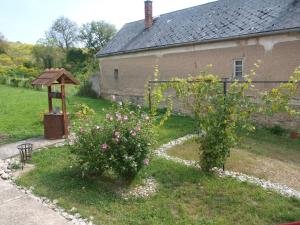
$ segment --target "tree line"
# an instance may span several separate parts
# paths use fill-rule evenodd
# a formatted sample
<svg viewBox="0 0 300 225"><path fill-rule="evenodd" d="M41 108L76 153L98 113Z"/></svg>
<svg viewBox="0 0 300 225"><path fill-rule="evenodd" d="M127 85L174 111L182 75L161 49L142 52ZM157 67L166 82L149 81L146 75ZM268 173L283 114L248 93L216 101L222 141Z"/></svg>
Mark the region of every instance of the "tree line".
<svg viewBox="0 0 300 225"><path fill-rule="evenodd" d="M93 70L96 65L97 68L97 63L95 60L95 54L104 47L109 40L113 37L116 32L115 26L104 21L94 21L86 23L79 27L74 21L62 16L55 20L50 28L45 33L44 37L38 40L37 44L33 49L33 54L38 63L45 68L58 67L65 67L73 72L87 72L84 70ZM85 48L77 48L81 44Z"/></svg>
<svg viewBox="0 0 300 225"><path fill-rule="evenodd" d="M86 73L93 71L98 71L98 64L95 58L95 54L104 47L109 40L113 37L116 32L115 26L104 21L94 21L86 23L79 27L74 21L62 16L55 20L49 29L45 32L44 37L38 40L36 44L32 46L31 53L33 58L32 62L26 62L25 66L36 67L42 69L54 67L64 67L79 76L86 76ZM10 46L8 41L5 39L4 35L0 33L0 54L9 56L9 50ZM0 62L0 66L6 66L3 64L1 65L1 60Z"/></svg>

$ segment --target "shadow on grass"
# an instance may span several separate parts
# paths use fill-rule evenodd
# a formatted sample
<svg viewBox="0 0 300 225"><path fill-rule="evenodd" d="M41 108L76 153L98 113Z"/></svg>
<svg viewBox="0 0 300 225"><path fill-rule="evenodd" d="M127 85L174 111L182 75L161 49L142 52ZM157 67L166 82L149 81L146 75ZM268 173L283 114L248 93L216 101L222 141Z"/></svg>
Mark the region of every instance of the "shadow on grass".
<svg viewBox="0 0 300 225"><path fill-rule="evenodd" d="M37 164L36 169L30 172L21 178L20 181L26 185L33 181L31 185L36 186L42 186L46 189L51 190L52 193L58 193L66 195L71 195L70 198L80 198L80 194L90 194L102 199L120 199L119 193L120 189L125 189L142 183L143 179L150 177L154 177L163 189L175 189L186 183L196 183L200 180L209 179L213 179L214 175L205 174L196 169L189 167L179 165L163 160L156 159L151 164L151 166L147 167L140 171L137 177L130 183L116 177L113 173L109 172L101 176L94 177L88 176L83 177L80 168L69 162L58 162L54 163L49 156L47 162L33 159L33 163ZM72 196L73 192L76 196Z"/></svg>

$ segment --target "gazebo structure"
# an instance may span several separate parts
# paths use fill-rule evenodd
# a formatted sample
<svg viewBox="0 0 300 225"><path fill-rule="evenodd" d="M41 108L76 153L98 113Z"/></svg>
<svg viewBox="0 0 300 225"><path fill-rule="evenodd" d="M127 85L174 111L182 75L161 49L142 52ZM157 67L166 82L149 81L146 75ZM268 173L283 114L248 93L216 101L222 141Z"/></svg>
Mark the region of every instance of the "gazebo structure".
<svg viewBox="0 0 300 225"><path fill-rule="evenodd" d="M44 114L44 135L46 139L59 139L65 137L67 137L69 133L68 129L69 123L68 117L66 109L65 96L65 85L68 84L78 85L79 81L74 78L71 73L66 70L62 68L55 68L57 69L51 68L53 69L47 69L36 79L32 83L32 85L48 86L48 104L49 112ZM53 106L52 102L52 98L61 99L62 103L62 110L61 112L57 110L53 110ZM61 92L53 92L51 87L55 85L59 85Z"/></svg>

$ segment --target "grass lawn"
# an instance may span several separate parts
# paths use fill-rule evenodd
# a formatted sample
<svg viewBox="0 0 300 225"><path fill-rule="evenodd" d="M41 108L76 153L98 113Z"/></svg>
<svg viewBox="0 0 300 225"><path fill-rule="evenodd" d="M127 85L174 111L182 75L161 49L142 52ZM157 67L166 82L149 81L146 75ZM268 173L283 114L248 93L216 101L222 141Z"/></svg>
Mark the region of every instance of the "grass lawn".
<svg viewBox="0 0 300 225"><path fill-rule="evenodd" d="M149 166L141 171L135 183L146 177L153 176L159 184L159 192L147 200L142 199L125 201L117 194L117 190L121 186L109 178L103 176L93 180L83 180L80 175L81 174L70 160L66 160L71 156L67 148L55 148L47 151L35 153L32 160L37 168L21 177L17 183L28 187L35 186L34 192L41 196L46 196L52 199L58 199L61 206L67 209L76 207L81 214L86 217L93 216L96 224L134 224L177 224L230 225L234 224L261 225L267 225L300 220L300 201L295 199L283 197L273 192L245 183L241 183L229 178L219 178L212 175L207 175L196 169L161 159L154 159Z"/></svg>
<svg viewBox="0 0 300 225"><path fill-rule="evenodd" d="M47 93L42 91L37 91L29 89L17 88L1 85L0 86L0 145L11 142L24 139L43 135L42 115L46 111L48 106L47 99ZM170 136L175 137L179 137L194 131L193 121L187 117L183 117L173 116L161 129L161 140L160 144L168 141ZM109 102L103 100L79 97L71 94L67 96L67 108L70 113L74 112L74 105L78 103L84 103L95 110L98 118L100 118L104 116L102 109L110 106ZM57 100L53 103L60 107L60 102Z"/></svg>
<svg viewBox="0 0 300 225"><path fill-rule="evenodd" d="M248 137L247 137L241 145L232 151L232 153L226 165L226 169L241 172L258 177L271 180L271 181L286 184L291 187L300 191L300 139L292 141L287 134L282 136L273 135L268 129L259 129ZM199 160L198 145L193 141L188 141L187 143L173 148L168 151L170 155L189 160Z"/></svg>
<svg viewBox="0 0 300 225"><path fill-rule="evenodd" d="M139 184L143 178L153 176L159 184L159 189L157 194L147 200L143 199L125 201L117 194L117 190L125 187L108 175L90 180L81 178L81 173L67 148L53 148L46 151L34 153L32 162L36 168L17 180L18 184L26 186L35 186L34 192L41 196L45 196L51 199L58 199L61 206L67 209L76 207L81 214L86 217L93 216L96 224L177 224L230 225L234 224L263 225L275 224L300 220L300 201L292 198L285 198L273 192L245 183L241 183L229 178L220 178L202 173L201 171L155 157L148 167L142 170L131 185ZM2 143L42 135L42 126L39 114L45 111L47 107L46 93L32 90L8 87L0 84L0 139ZM194 131L193 120L187 117L174 116L158 131L159 140L158 145L165 143L172 139L177 138ZM74 110L73 106L77 103L85 103L95 110L99 118L104 116L102 110L110 106L109 102L96 99L83 98L71 95L68 98L68 108L70 112ZM272 148L266 148L260 145L254 145L263 141L263 140L246 143L246 152L268 158L271 154ZM279 159L284 153L294 154L289 160L294 160L298 152L287 146L286 150L279 149L275 151ZM261 134L257 134L257 139L263 138ZM296 148L299 144L292 144ZM264 150L259 150L260 146Z"/></svg>
<svg viewBox="0 0 300 225"><path fill-rule="evenodd" d="M0 85L0 145L5 143L43 135L42 115L48 108L47 97L47 93L43 91L38 91L30 89L16 88L3 85ZM85 98L72 95L67 96L67 108L69 112L73 112L75 103L84 103L94 108L97 112L102 112L102 108L108 107L110 104L106 101L100 101L95 99ZM54 104L61 107L58 100L54 100ZM101 116L101 113L98 115Z"/></svg>

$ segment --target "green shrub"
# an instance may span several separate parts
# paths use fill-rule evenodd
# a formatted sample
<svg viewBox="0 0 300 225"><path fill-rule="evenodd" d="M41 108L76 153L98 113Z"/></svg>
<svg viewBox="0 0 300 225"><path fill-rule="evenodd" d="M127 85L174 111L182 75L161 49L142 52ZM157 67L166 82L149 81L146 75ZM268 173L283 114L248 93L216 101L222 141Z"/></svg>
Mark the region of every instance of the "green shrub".
<svg viewBox="0 0 300 225"><path fill-rule="evenodd" d="M271 133L279 136L284 136L282 135L286 134L286 130L279 125L274 125L273 127L267 128Z"/></svg>
<svg viewBox="0 0 300 225"><path fill-rule="evenodd" d="M106 169L111 169L121 177L128 179L132 179L144 165L148 165L150 154L150 148L154 141L155 141L153 120L140 109L133 111L130 109L132 108L129 104L115 103L113 108L107 112L106 117L99 125L95 125L91 120L84 119L78 124L74 128L76 138L72 141L74 145L70 145L72 153L76 155L81 166L83 173L92 173L102 174Z"/></svg>
<svg viewBox="0 0 300 225"><path fill-rule="evenodd" d="M7 82L7 77L5 75L1 75L0 73L0 84L6 84Z"/></svg>
<svg viewBox="0 0 300 225"><path fill-rule="evenodd" d="M83 81L80 86L77 94L79 96L89 97L96 98L98 97L98 95L92 88L92 83L88 81Z"/></svg>
<svg viewBox="0 0 300 225"><path fill-rule="evenodd" d="M24 79L23 83L23 87L26 88L33 88L32 83L31 85L32 81L36 78L33 77L31 77L27 79Z"/></svg>
<svg viewBox="0 0 300 225"><path fill-rule="evenodd" d="M75 107L75 116L80 119L86 119L90 117L91 116L95 115L95 111L91 108L85 104L81 103L83 104L76 104Z"/></svg>
<svg viewBox="0 0 300 225"><path fill-rule="evenodd" d="M287 112L291 115L298 115L297 111L288 105L290 98L296 95L300 77L300 68L297 68L294 73L290 78L290 82L281 84L277 87L265 92L258 92L252 82L251 76L255 76L255 71L251 69L251 74L244 76L245 82L238 82L238 80L233 81L228 87L226 93L224 93L224 84L220 78L214 75L205 73L198 76L181 79L176 77L173 81L174 82L155 84L152 96L152 110L155 111L161 102L168 102L168 109L166 112L166 119L172 109L172 92L167 93L171 89L175 92L177 97L185 102L194 113L198 128L200 134L198 138L200 159L199 162L203 170L208 171L215 167L219 168L226 164L226 159L230 156L230 152L232 148L239 144L243 135L253 131L255 128L252 121L252 115L256 113L262 113L271 116L275 113L280 112ZM251 93L257 93L257 96L260 100L259 104L247 95L248 91ZM155 70L155 77L157 80L158 74L158 69ZM280 130L276 127L275 131L280 133Z"/></svg>
<svg viewBox="0 0 300 225"><path fill-rule="evenodd" d="M22 80L18 78L11 78L10 81L10 85L14 87L19 87L19 85L20 85Z"/></svg>

